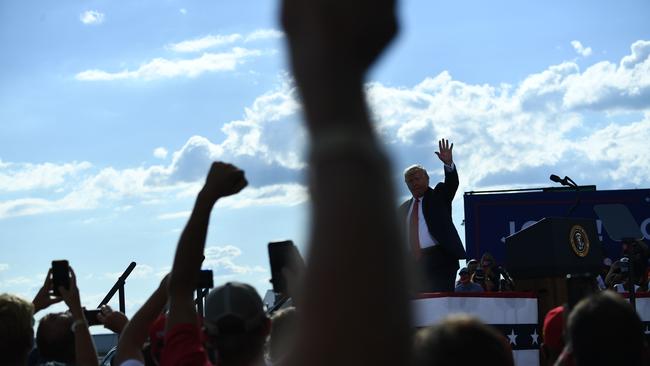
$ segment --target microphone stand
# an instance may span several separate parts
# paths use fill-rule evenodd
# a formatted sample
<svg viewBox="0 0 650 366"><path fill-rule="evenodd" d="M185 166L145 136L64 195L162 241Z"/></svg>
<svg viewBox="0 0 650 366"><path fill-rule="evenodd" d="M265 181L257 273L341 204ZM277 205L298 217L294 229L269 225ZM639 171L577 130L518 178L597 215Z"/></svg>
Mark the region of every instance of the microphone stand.
<svg viewBox="0 0 650 366"><path fill-rule="evenodd" d="M566 176L567 181L570 181L573 188L575 188L576 192L576 200L572 207L568 210L565 216L569 217L578 206L579 205L581 200L580 193L580 188L571 178L567 177Z"/></svg>
<svg viewBox="0 0 650 366"><path fill-rule="evenodd" d="M623 245L627 244L627 249L623 256L628 258L629 267L628 272L628 280L630 284L629 295L629 299L632 307L636 312L636 294L635 287L636 283L635 279L634 266L635 254L634 250L635 240L630 238L625 238L621 241L625 244Z"/></svg>

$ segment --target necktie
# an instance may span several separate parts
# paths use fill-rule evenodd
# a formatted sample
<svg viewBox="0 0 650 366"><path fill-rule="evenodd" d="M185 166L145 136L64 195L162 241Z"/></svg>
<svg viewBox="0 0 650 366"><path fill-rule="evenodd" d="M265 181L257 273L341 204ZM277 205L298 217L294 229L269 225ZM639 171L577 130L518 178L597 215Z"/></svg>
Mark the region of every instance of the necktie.
<svg viewBox="0 0 650 366"><path fill-rule="evenodd" d="M419 237L419 199L414 198L414 202L410 218L409 233L409 239L411 250L413 254L416 259L420 259L421 255L421 251Z"/></svg>

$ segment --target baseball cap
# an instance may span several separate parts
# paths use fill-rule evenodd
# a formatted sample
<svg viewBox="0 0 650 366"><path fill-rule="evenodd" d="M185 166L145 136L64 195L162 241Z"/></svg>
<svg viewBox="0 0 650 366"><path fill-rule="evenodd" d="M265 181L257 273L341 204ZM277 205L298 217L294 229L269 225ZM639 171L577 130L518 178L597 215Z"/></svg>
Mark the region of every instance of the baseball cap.
<svg viewBox="0 0 650 366"><path fill-rule="evenodd" d="M564 322L563 320L564 306L559 306L550 310L546 315L544 319L542 333L544 343L555 351L560 352L564 347L563 334Z"/></svg>
<svg viewBox="0 0 650 366"><path fill-rule="evenodd" d="M230 335L246 333L262 325L266 318L263 306L262 300L254 288L247 284L239 282L229 282L212 290L206 297L204 325L208 334L213 336L218 335Z"/></svg>
<svg viewBox="0 0 650 366"><path fill-rule="evenodd" d="M459 274L460 275L465 274L469 274L469 271L467 267L464 267L460 269Z"/></svg>

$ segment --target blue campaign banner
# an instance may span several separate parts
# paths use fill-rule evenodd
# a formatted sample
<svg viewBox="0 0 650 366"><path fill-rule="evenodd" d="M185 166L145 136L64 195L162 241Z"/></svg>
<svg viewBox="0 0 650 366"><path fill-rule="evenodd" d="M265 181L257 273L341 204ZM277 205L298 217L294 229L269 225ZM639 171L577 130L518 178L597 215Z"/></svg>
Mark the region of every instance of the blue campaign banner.
<svg viewBox="0 0 650 366"><path fill-rule="evenodd" d="M465 241L468 258L479 259L486 252L492 253L499 264L505 264L505 238L533 224L544 217L564 217L576 201L576 191L546 191L540 189L534 192L493 193L468 192L464 193L465 227ZM606 256L614 260L621 256L621 245L611 239L593 209L594 205L618 203L626 205L638 224L646 242L650 244L650 189L635 189L633 190L620 190L586 191L580 192L580 202L569 217L596 218L598 235L604 247Z"/></svg>

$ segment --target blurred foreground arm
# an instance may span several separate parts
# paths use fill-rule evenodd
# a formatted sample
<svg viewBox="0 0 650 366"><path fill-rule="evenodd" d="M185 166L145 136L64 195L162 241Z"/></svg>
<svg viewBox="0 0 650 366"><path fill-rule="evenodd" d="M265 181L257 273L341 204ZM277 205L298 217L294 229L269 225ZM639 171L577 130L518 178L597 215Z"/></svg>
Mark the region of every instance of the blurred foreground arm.
<svg viewBox="0 0 650 366"><path fill-rule="evenodd" d="M301 303L299 362L305 365L407 365L410 346L410 324L401 237L398 231L394 192L389 177L389 164L373 133L363 90L364 73L393 37L396 30L393 0L284 0L282 14L283 25L288 39L291 65L300 93L311 138L310 177L310 190L312 201L312 218L311 241Z"/></svg>

